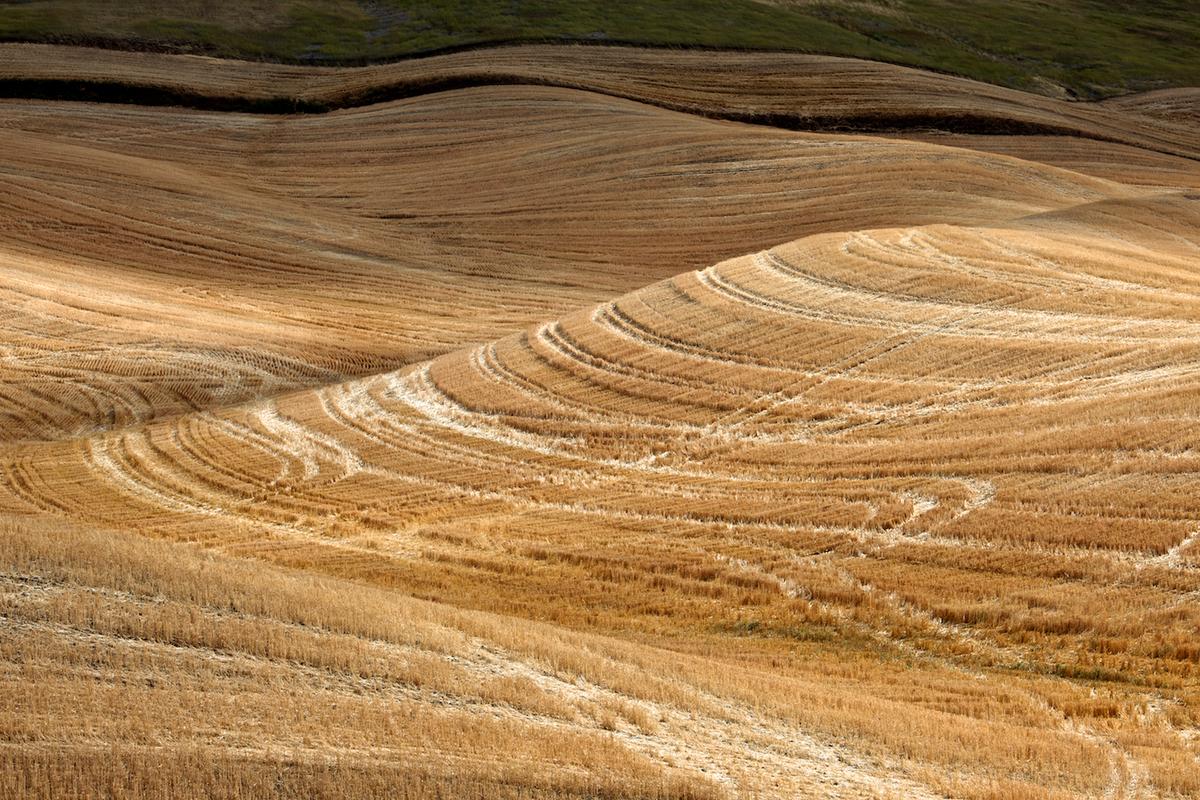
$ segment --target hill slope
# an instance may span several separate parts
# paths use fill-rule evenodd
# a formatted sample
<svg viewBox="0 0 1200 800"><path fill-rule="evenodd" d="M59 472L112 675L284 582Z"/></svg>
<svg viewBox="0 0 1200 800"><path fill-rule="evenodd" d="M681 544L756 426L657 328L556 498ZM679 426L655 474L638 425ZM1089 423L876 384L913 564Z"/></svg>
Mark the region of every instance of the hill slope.
<svg viewBox="0 0 1200 800"><path fill-rule="evenodd" d="M1135 104L1073 105L889 67L795 56L732 56L688 77L691 54L645 54L624 70L564 47L450 55L396 69L511 71L573 85L475 85L321 114L269 115L20 98L0 101L4 216L0 236L0 796L547 798L1187 798L1199 794L1200 460L1200 186L1193 130ZM244 92L295 91L300 68L84 50L55 67L44 46L5 47L9 77L116 67L155 81ZM856 87L873 115L972 114L1016 126L1019 136L913 126L878 135L797 132L708 116L837 108L837 93L820 86ZM347 93L396 78L389 69L313 72L312 92ZM776 57L779 75L754 83L746 76Z"/></svg>
<svg viewBox="0 0 1200 800"><path fill-rule="evenodd" d="M709 117L802 130L890 132L931 129L968 133L1064 135L1116 142L1193 158L1200 150L1200 133L1184 119L1142 112L1151 107L1133 100L1104 103L1067 102L964 79L885 64L833 57L785 54L651 50L642 48L546 45L489 48L366 67L307 67L151 53L133 53L24 44L0 45L0 95L19 98L82 100L283 114L328 112L460 88L502 85L532 85L582 89Z"/></svg>
<svg viewBox="0 0 1200 800"><path fill-rule="evenodd" d="M28 353L6 365L3 440L70 437L187 410L233 404L414 363L622 293L675 273L808 233L933 222L979 224L1147 191L1012 158L929 145L849 136L830 138L704 119L596 94L550 87L504 86L435 93L403 101L324 115L285 117L21 101L4 103L9 180L2 251L9 261L4 305ZM1181 181L1189 180L1191 161L1146 153ZM1125 136L1139 135L1138 123L1120 123ZM731 88L721 102L737 102Z"/></svg>

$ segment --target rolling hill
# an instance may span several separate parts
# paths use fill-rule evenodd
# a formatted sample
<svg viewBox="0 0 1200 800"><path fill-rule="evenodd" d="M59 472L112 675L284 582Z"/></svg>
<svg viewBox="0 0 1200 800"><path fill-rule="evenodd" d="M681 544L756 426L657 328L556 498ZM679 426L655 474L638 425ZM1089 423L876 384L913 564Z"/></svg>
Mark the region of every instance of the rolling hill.
<svg viewBox="0 0 1200 800"><path fill-rule="evenodd" d="M1185 798L1200 795L1200 453L1200 140L1187 90L1081 104L875 62L796 54L716 53L538 45L469 51L368 67L311 67L31 44L0 45L0 163L6 189L0 207L0 795L16 797L1005 798Z"/></svg>

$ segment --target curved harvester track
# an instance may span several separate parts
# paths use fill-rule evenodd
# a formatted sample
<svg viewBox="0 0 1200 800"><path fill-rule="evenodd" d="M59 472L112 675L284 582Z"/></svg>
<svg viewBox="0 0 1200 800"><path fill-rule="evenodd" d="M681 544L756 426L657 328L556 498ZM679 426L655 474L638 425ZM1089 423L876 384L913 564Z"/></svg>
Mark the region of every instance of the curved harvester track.
<svg viewBox="0 0 1200 800"><path fill-rule="evenodd" d="M285 116L25 98L0 101L4 217L0 227L0 665L0 795L106 784L133 796L320 794L503 797L1186 798L1200 793L1200 495L1200 180L1195 129L1137 107L1074 105L882 65L797 56L623 53L603 48L512 48L351 70L312 70L175 57L0 46L2 81L109 79L241 99L281 95L345 106L421 76L518 74L524 77L324 113ZM730 121L835 116L849 86L858 110L1011 120L1005 128L812 133Z"/></svg>

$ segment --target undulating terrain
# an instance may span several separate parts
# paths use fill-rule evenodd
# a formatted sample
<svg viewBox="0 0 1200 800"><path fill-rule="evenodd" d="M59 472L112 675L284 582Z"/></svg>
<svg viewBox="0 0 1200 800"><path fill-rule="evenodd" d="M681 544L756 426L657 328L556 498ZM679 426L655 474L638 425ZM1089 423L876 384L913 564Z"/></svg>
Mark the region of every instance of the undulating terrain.
<svg viewBox="0 0 1200 800"><path fill-rule="evenodd" d="M821 56L536 45L464 52L362 68L293 66L31 44L0 44L0 411L0 796L44 798L971 798L1200 798L1200 93L1176 88L1082 104L890 65Z"/></svg>

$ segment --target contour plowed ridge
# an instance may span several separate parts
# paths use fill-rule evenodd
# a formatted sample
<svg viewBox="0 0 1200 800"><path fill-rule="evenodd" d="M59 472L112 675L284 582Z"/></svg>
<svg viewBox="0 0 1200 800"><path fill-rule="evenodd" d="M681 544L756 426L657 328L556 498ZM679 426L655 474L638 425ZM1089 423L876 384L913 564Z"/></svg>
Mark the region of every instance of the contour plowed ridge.
<svg viewBox="0 0 1200 800"><path fill-rule="evenodd" d="M204 109L273 113L312 113L355 107L453 89L500 85L538 85L582 89L710 117L801 130L899 131L930 128L958 133L1063 135L1128 144L1192 158L1200 157L1200 135L1190 126L1166 119L1119 111L1119 106L1065 102L960 78L893 65L842 58L793 54L668 51L640 48L539 45L473 50L366 67L306 67L221 60L191 56L110 51L40 45L0 44L0 92L9 96L188 106Z"/></svg>
<svg viewBox="0 0 1200 800"><path fill-rule="evenodd" d="M11 175L1 202L0 249L6 267L0 297L21 355L0 366L6 393L0 406L0 432L9 440L73 436L198 408L212 408L391 369L495 338L692 268L808 234L894 225L993 223L1099 200L1140 196L1147 191L1018 159L899 140L814 136L722 123L581 91L534 87L492 87L444 93L331 115L285 118L27 101L5 104L6 128L0 132ZM53 391L50 377L70 384L69 392Z"/></svg>
<svg viewBox="0 0 1200 800"><path fill-rule="evenodd" d="M1190 755L1183 734L1164 716L1155 750L1134 745L1142 717L1070 717L1045 698L1088 692L1054 671L1030 680L1012 661L1072 659L1083 641L1096 649L1088 668L1190 675L1200 500L1193 490L1200 326L1198 204L1173 195L1091 204L999 228L937 225L818 235L683 274L521 333L384 374L215 413L192 414L82 440L0 449L0 514L58 516L86 530L144 527L155 535L284 565L414 587L429 599L538 616L570 626L718 639L750 609L792 638L817 625L859 658L849 675L781 656L770 702L730 678L703 677L703 703L680 725L674 709L695 701L697 672L665 670L673 689L643 683L651 651L622 648L619 673L586 671L599 688L540 677L541 704L590 731L590 718L552 705L613 694L652 709L658 724L610 722L622 742L653 758L668 745L683 764L740 790L853 798L886 781L908 796L940 797L1004 771L1014 787L1070 786L1067 797L1138 797L1137 785L1174 774L1160 754ZM911 663L879 693L859 693L851 730L839 710L868 678L876 651ZM536 678L536 668L489 650L487 630L456 649L455 670L497 662ZM973 759L922 742L926 725L968 742L1021 735L1021 748L972 748ZM1020 709L1010 715L947 714L944 704L978 702L979 692L1006 697ZM685 664L729 676L719 655ZM1101 623L1090 611L1118 601L1123 614ZM939 707L928 708L927 682L939 675ZM1095 213L1128 220L1099 230ZM1142 616L1155 619L1154 637L1146 637Z"/></svg>

